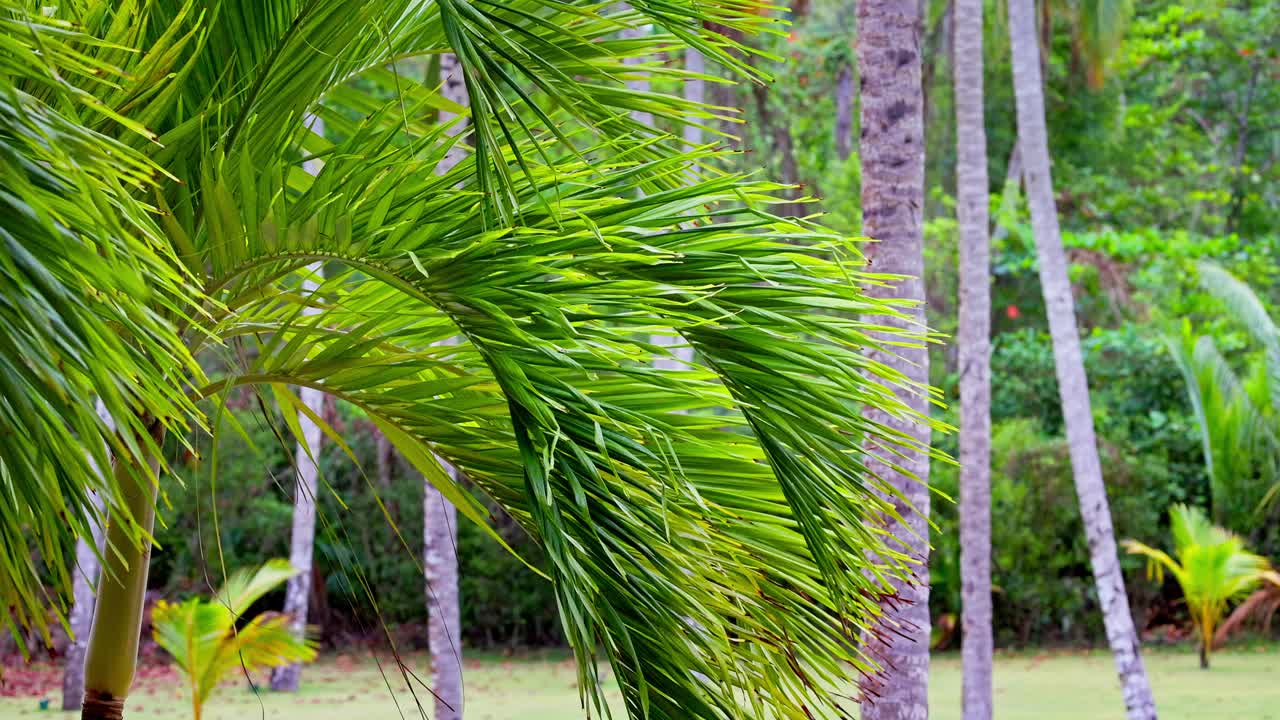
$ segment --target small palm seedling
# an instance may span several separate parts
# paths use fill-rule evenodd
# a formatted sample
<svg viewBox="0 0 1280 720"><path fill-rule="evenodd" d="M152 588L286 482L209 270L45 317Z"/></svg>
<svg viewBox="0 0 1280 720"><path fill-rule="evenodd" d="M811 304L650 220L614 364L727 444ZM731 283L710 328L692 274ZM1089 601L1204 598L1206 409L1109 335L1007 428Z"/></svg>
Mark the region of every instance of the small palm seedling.
<svg viewBox="0 0 1280 720"><path fill-rule="evenodd" d="M290 616L274 612L261 613L242 626L237 626L238 621L254 602L295 574L297 570L283 560L273 560L254 570L242 570L233 574L222 589L211 599L195 597L176 604L159 601L153 612L153 632L156 642L169 653L189 681L194 720L201 720L203 706L213 689L234 670L252 671L299 662L310 662L316 658L316 644L296 634L290 626Z"/></svg>
<svg viewBox="0 0 1280 720"><path fill-rule="evenodd" d="M1203 669L1208 669L1215 628L1225 613L1229 603L1249 594L1269 570L1267 559L1246 550L1240 537L1212 523L1201 509L1179 504L1171 509L1170 514L1176 559L1165 552L1133 540L1127 540L1124 544L1129 553L1148 557L1148 575L1162 582L1165 569L1172 573L1180 585L1200 641L1200 664Z"/></svg>

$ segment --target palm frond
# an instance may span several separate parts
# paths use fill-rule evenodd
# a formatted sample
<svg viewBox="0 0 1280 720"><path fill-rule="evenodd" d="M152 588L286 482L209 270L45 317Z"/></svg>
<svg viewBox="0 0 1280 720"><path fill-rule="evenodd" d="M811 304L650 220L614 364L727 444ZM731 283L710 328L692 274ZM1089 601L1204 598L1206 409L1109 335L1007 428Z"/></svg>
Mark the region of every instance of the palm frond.
<svg viewBox="0 0 1280 720"><path fill-rule="evenodd" d="M181 435L197 416L184 378L200 379L200 370L167 318L173 308L199 306L199 293L175 264L173 253L146 206L134 198L153 189L160 171L120 141L89 128L77 113L121 124L119 116L68 83L68 77L110 83L116 69L85 56L78 46L103 47L70 27L7 1L0 5L0 37L4 45L6 81L0 84L0 212L0 401L0 494L7 498L0 526L0 574L9 579L0 589L9 629L32 622L42 624L43 606L60 606L71 584L64 564L51 562L56 595L44 596L27 538L37 537L44 558L66 557L75 535L84 536L103 520L88 497L96 491L118 523L132 523L116 483L95 469L111 467L110 456L128 460L156 452L149 426L156 422ZM119 423L118 433L95 412L98 400ZM134 134L133 124L123 123L122 135ZM129 535L142 543L136 526ZM55 102L41 99L60 92Z"/></svg>
<svg viewBox="0 0 1280 720"><path fill-rule="evenodd" d="M1074 5L1074 37L1077 50L1085 61L1088 83L1094 89L1102 88L1107 67L1121 45L1134 10L1133 0L1075 0Z"/></svg>
<svg viewBox="0 0 1280 720"><path fill-rule="evenodd" d="M714 171L721 156L635 124L630 112L641 109L674 126L718 112L663 93L628 89L633 75L684 72L623 61L692 43L713 61L742 68L736 32L775 32L754 1L634 2L631 10L585 1L282 0L221 3L212 10L193 0L58 3L49 22L73 22L95 38L84 54L118 70L104 106L124 118L146 117L144 132L98 118L92 128L147 170L104 206L144 230L119 256L155 264L156 328L119 334L121 345L156 365L128 382L164 382L144 395L175 433L205 425L204 413L233 388L266 386L287 406L294 386L316 388L360 407L410 457L440 456L461 469L544 545L568 638L578 658L583 703L605 713L596 653L610 659L632 718L835 717L853 675L873 668L855 640L874 620L890 579L910 573L910 560L890 550L884 537L892 490L865 465L862 448L869 444L914 448L912 439L864 418L865 407L924 423L894 391L937 397L871 355L925 342L922 332L888 332L883 321L902 309L862 290L897 279L868 272L855 243L810 225L773 216L779 185ZM445 50L460 57L471 98L467 132L453 135L433 119L443 105L433 78L414 77L410 65ZM181 616L188 628L232 622L263 588L250 579L234 578L219 617ZM697 352L689 367L654 368L654 333L676 334ZM422 468L474 520L485 522L485 510L424 461ZM100 87L91 72L45 89L48 97ZM138 425L151 406L118 402L112 414ZM106 483L72 467L67 482L77 488ZM303 283L315 261L327 263L324 281L312 289ZM641 39L619 37L619 29L645 22L655 28ZM433 172L450 149L466 155L449 173ZM62 539L70 533L42 515L40 532ZM325 120L331 141L307 128L308 113ZM53 464L42 445L21 445L34 461ZM21 505L31 517L46 511L34 494ZM76 176L67 185L101 186L101 178ZM254 630L273 643L275 620ZM324 160L315 177L302 168L308 159ZM201 355L207 375L180 351Z"/></svg>
<svg viewBox="0 0 1280 720"><path fill-rule="evenodd" d="M1194 335L1188 322L1184 321L1180 333L1166 333L1166 344L1186 383L1190 403L1200 429L1203 450L1210 480L1215 518L1230 525L1242 524L1244 517L1227 516L1230 508L1262 509L1265 505L1268 479L1275 476L1276 460L1280 451L1280 432L1270 408L1268 363L1256 363L1247 378L1241 379L1210 337Z"/></svg>
<svg viewBox="0 0 1280 720"><path fill-rule="evenodd" d="M215 596L214 602L222 604L235 619L241 617L254 602L299 572L285 559L272 559L260 567L252 569L241 569L230 576Z"/></svg>
<svg viewBox="0 0 1280 720"><path fill-rule="evenodd" d="M1209 262L1197 263L1201 287L1223 304L1225 310L1235 321L1239 322L1272 358L1280 358L1280 330L1270 316L1261 300L1248 285L1217 264Z"/></svg>

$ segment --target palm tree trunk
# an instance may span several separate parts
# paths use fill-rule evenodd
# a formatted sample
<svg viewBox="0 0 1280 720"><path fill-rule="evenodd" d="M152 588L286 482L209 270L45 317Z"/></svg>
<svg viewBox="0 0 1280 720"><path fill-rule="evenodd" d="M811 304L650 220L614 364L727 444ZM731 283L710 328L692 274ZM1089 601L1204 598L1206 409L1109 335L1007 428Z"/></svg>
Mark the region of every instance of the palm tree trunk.
<svg viewBox="0 0 1280 720"><path fill-rule="evenodd" d="M693 359L693 348L685 344L683 338L671 333L655 333L650 336L650 341L655 345L671 347L671 357L656 357L653 364L656 369L688 369ZM705 81L698 79L685 80L685 98L690 101L700 103L705 101ZM703 144L702 128L692 124L684 125L682 137L689 150ZM701 73L705 71L705 60L701 53L693 48L687 48L685 57L686 69L692 72Z"/></svg>
<svg viewBox="0 0 1280 720"><path fill-rule="evenodd" d="M432 691L436 697L434 720L461 720L463 712L462 673L458 584L457 535L457 509L433 486L428 483L424 498L424 558L428 604L428 638L432 664ZM451 476L458 480L457 470L447 466Z"/></svg>
<svg viewBox="0 0 1280 720"><path fill-rule="evenodd" d="M97 600L85 663L84 692L81 720L121 720L124 716L124 706L136 669L151 548L149 538L143 538L135 545L121 517L113 516L107 524L105 562L98 581ZM148 472L145 476L127 463L118 460L114 471L117 482L121 485L125 508L137 525L149 535L153 529L158 482L159 457L147 459ZM158 422L155 441L159 444L161 432Z"/></svg>
<svg viewBox="0 0 1280 720"><path fill-rule="evenodd" d="M624 83L629 90L647 92L651 89L651 84L647 76L628 80ZM648 34L650 28L644 26L640 27L625 28L619 33L622 38L629 39L642 37ZM651 113L642 111L632 111L631 116L634 121L649 128L653 128L654 120ZM637 65L642 61L639 57L629 56L622 59L625 65ZM624 2L621 7L628 7Z"/></svg>
<svg viewBox="0 0 1280 720"><path fill-rule="evenodd" d="M375 430L376 458L376 465L378 485L381 491L387 491L390 487L395 467L395 453L394 448L384 434Z"/></svg>
<svg viewBox="0 0 1280 720"><path fill-rule="evenodd" d="M94 613L95 600L94 587L98 581L100 567L99 556L103 549L104 531L101 525L95 524L91 532L92 546L81 537L76 544L76 573L73 580L73 606L69 618L71 641L66 654L64 670L62 707L64 711L72 711L81 709L85 685L85 656ZM98 415L113 429L114 424L104 405L100 399L96 404ZM96 493L91 495L93 505L99 513L104 507L101 499Z"/></svg>
<svg viewBox="0 0 1280 720"><path fill-rule="evenodd" d="M457 509L429 482L424 482L424 569L428 610L428 640L432 666L432 690L435 696L434 720L460 720L463 716L463 696L457 546ZM453 54L442 55L440 69L444 97L462 106L470 102L460 65ZM462 149L456 145L436 167L437 174L447 173L463 158ZM464 131L464 123L453 125L449 132L455 135ZM458 471L442 462L455 480L460 478ZM441 111L440 122L453 120L452 114Z"/></svg>
<svg viewBox="0 0 1280 720"><path fill-rule="evenodd" d="M706 81L700 78L692 78L684 80L684 95L686 100L695 103L704 103L706 98ZM685 49L685 69L690 72L697 73L705 73L705 59L700 51L692 47ZM703 145L703 129L695 124L686 124L683 129L683 138L687 146L691 149Z"/></svg>
<svg viewBox="0 0 1280 720"><path fill-rule="evenodd" d="M954 35L956 60L953 64L957 131L957 210L960 235L959 324L957 337L960 393L959 483L960 555L962 585L962 707L964 720L990 720L992 716L992 636L990 474L991 453L990 386L990 256L988 232L988 169L984 121L983 54L983 0L956 0Z"/></svg>
<svg viewBox="0 0 1280 720"><path fill-rule="evenodd" d="M842 160L846 160L852 152L854 88L853 68L845 63L838 72L836 87L836 117L834 133L834 139L838 157Z"/></svg>
<svg viewBox="0 0 1280 720"><path fill-rule="evenodd" d="M305 634L311 588L316 520L316 496L318 484L318 462L322 439L322 430L306 413L299 412L298 422L303 432L304 442L298 443L295 453L296 470L294 508L290 550L290 564L299 569L287 582L284 611L290 618L290 626L294 633L300 636ZM298 690L302 666L296 663L275 668L272 673L270 684L273 691L294 692ZM324 393L312 388L301 388L300 395L301 402L318 415L322 409ZM307 279L303 284L303 292L313 293L318 284ZM310 267L315 274L323 271L318 262ZM302 314L314 314L318 309L306 308Z"/></svg>
<svg viewBox="0 0 1280 720"><path fill-rule="evenodd" d="M861 125L862 209L864 234L879 241L867 247L874 271L909 276L894 288L869 287L870 294L918 303L907 310L916 329L924 324L924 304L922 222L924 162L920 41L920 8L917 0L859 0L857 11L857 52L861 82ZM919 562L914 580L896 582L897 599L886 601L878 627L866 636L868 652L879 658L883 669L879 676L864 682L863 720L919 720L927 717L930 622L927 581L929 496L926 488L929 466L926 452L901 448L905 456L895 461L915 477L894 471L888 463L872 462L877 472L902 494L892 502L905 522L889 524L898 548ZM922 346L884 353L879 359L900 369L913 383L928 383L928 353ZM869 419L889 425L927 447L931 432L921 423L869 412ZM917 389L901 389L902 399L923 415L929 412L927 400ZM907 327L906 321L894 320L897 325Z"/></svg>
<svg viewBox="0 0 1280 720"><path fill-rule="evenodd" d="M289 616L292 631L300 637L305 635L309 603L311 594L316 518L316 493L319 473L318 462L322 439L322 429L307 413L299 412L297 420L304 436L295 451L295 492L289 563L300 571L287 581L284 613ZM270 680L271 690L281 692L296 692L299 687L302 665L295 663L274 668ZM325 396L321 390L305 387L300 389L300 401L317 417L322 417ZM307 277L302 283L302 293L312 295L318 287L317 281ZM324 135L324 122L313 116L310 123L311 129L318 134ZM310 265L308 269L317 278L323 277L323 264L318 262ZM313 175L319 174L321 163L313 159L304 168ZM307 307L302 310L303 317L321 312L319 308Z"/></svg>
<svg viewBox="0 0 1280 720"><path fill-rule="evenodd" d="M76 542L76 560L77 572L73 581L73 606L69 618L71 641L67 650L64 669L62 710L67 711L80 710L85 686L85 660L89 633L91 628L95 601L94 589L99 573L98 553L102 550L103 532L101 526L94 526L92 536L92 546L82 538ZM101 511L101 499L94 495L94 504Z"/></svg>
<svg viewBox="0 0 1280 720"><path fill-rule="evenodd" d="M1009 4L1009 27L1021 157L1039 263L1039 271L1050 330L1071 462L1107 637L1114 656L1129 719L1146 720L1158 717L1141 655L1120 568L1107 496L1101 470L1067 267L1053 194L1035 18L1034 0L1011 0Z"/></svg>

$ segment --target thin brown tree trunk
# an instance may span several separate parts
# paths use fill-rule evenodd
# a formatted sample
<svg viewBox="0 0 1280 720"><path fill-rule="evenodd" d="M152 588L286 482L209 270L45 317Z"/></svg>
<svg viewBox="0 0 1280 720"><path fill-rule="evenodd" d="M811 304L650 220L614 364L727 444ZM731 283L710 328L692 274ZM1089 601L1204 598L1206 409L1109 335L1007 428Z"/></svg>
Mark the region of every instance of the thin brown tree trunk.
<svg viewBox="0 0 1280 720"><path fill-rule="evenodd" d="M104 531L102 525L94 525L91 534L92 545L83 538L78 539L76 545L76 573L73 580L73 607L68 619L71 633L70 643L66 652L64 668L62 707L64 711L75 711L81 708L85 684L85 658L94 614L95 598L94 588L98 581L100 567L99 556L103 549ZM114 426L104 404L99 400L97 404L97 413L110 426ZM103 505L101 498L95 493L90 496L97 511L102 513Z"/></svg>
<svg viewBox="0 0 1280 720"><path fill-rule="evenodd" d="M1009 0L1009 26L1020 148L1039 264L1039 271L1051 336L1070 457L1105 629L1121 684L1126 710L1130 720L1152 720L1158 716L1141 655L1118 559L1108 500L1102 475L1067 266L1053 193L1036 30L1034 0Z"/></svg>
<svg viewBox="0 0 1280 720"><path fill-rule="evenodd" d="M984 109L983 63L983 0L955 0L954 41L956 60L953 64L957 137L957 212L960 237L959 322L957 338L960 394L959 483L960 555L962 586L962 708L964 720L992 720L992 627L990 481L991 448L990 389L990 252L988 232L988 175Z"/></svg>
<svg viewBox="0 0 1280 720"><path fill-rule="evenodd" d="M377 478L380 491L387 491L390 487L395 467L395 455L394 448L384 434L375 430L376 460Z"/></svg>
<svg viewBox="0 0 1280 720"><path fill-rule="evenodd" d="M304 436L295 448L295 492L290 551L290 564L299 571L287 580L284 613L290 617L290 631L299 636L305 635L311 590L316 520L316 495L319 471L318 464L322 438L322 429L308 414L300 411L297 419ZM270 686L273 691L296 692L299 687L302 665L295 663L275 668L271 674ZM300 400L317 417L323 417L325 394L319 390L303 386L300 391ZM308 278L302 281L302 292L309 296L319 287L316 279ZM321 161L313 160L305 164L306 171L316 176L322 168ZM313 131L323 136L324 125L321 119L313 117L310 124ZM323 277L323 263L313 263L308 268L315 278ZM304 317L320 313L319 308L307 306L301 311Z"/></svg>
<svg viewBox="0 0 1280 720"><path fill-rule="evenodd" d="M435 696L434 720L461 720L463 712L462 648L460 634L460 602L458 586L457 527L457 509L429 482L424 482L424 565L428 615L428 640L432 666L432 690ZM444 97L464 107L470 103L461 67L453 54L442 55L440 70ZM437 174L445 174L464 158L464 150L456 144L436 168ZM457 123L448 131L455 136L465 130L465 123ZM452 121L453 115L443 111L439 114L441 122ZM459 479L459 471L443 463L455 480Z"/></svg>
<svg viewBox="0 0 1280 720"><path fill-rule="evenodd" d="M909 276L893 288L870 287L872 294L915 302L907 311L912 321L883 321L918 329L924 325L924 303L922 225L924 162L920 42L921 20L917 0L859 0L857 10L857 51L860 82L861 129L862 205L864 234L878 241L867 247L874 271ZM878 473L902 494L892 502L905 523L891 523L889 528L899 549L917 561L915 580L896 582L897 600L886 601L878 629L866 635L869 653L881 659L882 673L864 683L863 720L920 720L927 719L930 621L928 605L928 459L925 451L900 448L906 456L893 459L914 477L894 471L886 462L872 462ZM928 383L928 352L922 347L913 347L879 358L901 370L913 383ZM927 447L931 432L924 424L869 411L869 419L889 425ZM918 390L903 390L902 399L923 415L929 412L927 400Z"/></svg>

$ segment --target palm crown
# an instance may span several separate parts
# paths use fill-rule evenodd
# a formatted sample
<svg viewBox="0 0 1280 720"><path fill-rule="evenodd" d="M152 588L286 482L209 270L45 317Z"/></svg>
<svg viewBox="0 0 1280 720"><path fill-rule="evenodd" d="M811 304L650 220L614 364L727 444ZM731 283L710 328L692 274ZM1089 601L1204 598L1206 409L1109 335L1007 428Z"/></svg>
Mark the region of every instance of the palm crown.
<svg viewBox="0 0 1280 720"><path fill-rule="evenodd" d="M1228 604L1245 596L1256 587L1270 567L1266 559L1246 550L1243 540L1238 536L1214 524L1201 509L1185 505L1175 505L1170 512L1170 527L1173 538L1174 556L1134 540L1125 541L1125 546L1129 553L1146 556L1149 573L1161 581L1166 570L1173 575L1181 587L1195 627L1201 638L1203 667L1208 667L1208 655L1211 651L1215 627L1225 612Z"/></svg>
<svg viewBox="0 0 1280 720"><path fill-rule="evenodd" d="M860 417L867 406L911 417L894 391L926 393L867 352L923 339L891 332L876 319L899 311L861 288L892 279L865 272L855 246L810 224L769 215L775 185L718 172L713 148L685 149L677 139L629 118L638 109L674 125L712 117L719 110L623 86L635 73L680 78L682 72L658 63L626 64L693 45L716 62L750 73L741 46L711 28L772 31L754 2L636 2L631 6L551 0L72 1L56 4L0 0L5 76L0 82L0 154L6 252L0 262L0 434L21 441L0 443L0 491L17 501L0 523L0 597L20 624L39 622L44 604L25 534L33 531L61 588L67 587L66 547L96 519L87 493L97 491L130 542L143 544L150 528L127 496L132 483L151 484L162 438L233 427L222 400L231 388L251 387L301 409L290 387L312 386L362 409L465 515L484 525L486 510L441 472L433 452L459 467L545 545L568 639L579 658L584 701L603 711L595 660L598 647L614 665L630 713L638 717L733 717L834 712L848 674L871 666L851 639L876 614L887 576L910 572L913 562L884 545L880 516L895 512L859 447L909 447L911 439ZM407 65L446 52L457 54L470 93L470 108L453 106ZM656 369L652 334L670 333L697 351L688 369ZM439 109L467 114L471 129L455 138L436 120ZM432 169L452 147L467 157L440 177ZM326 262L326 275L313 292L303 288L312 262ZM99 397L121 427L114 433L93 411ZM114 477L93 472L109 453L117 460ZM654 29L638 39L618 32L640 24ZM309 130L309 115L325 121L327 138ZM314 178L301 164L324 161Z"/></svg>
<svg viewBox="0 0 1280 720"><path fill-rule="evenodd" d="M235 572L210 601L195 596L177 604L160 601L152 611L153 633L157 643L173 657L175 663L187 677L190 687L194 720L200 720L204 703L218 684L234 671L250 672L293 662L308 662L316 658L316 643L294 634L290 627L290 616L265 611L237 628L238 623L254 603L298 571L283 560L272 560L260 567Z"/></svg>

